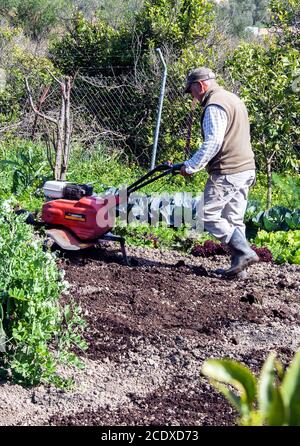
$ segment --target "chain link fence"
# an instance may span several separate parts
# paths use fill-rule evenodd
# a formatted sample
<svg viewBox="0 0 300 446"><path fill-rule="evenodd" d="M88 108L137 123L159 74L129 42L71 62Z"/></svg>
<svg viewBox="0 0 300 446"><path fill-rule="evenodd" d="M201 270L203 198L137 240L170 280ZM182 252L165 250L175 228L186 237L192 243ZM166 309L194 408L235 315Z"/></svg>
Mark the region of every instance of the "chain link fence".
<svg viewBox="0 0 300 446"><path fill-rule="evenodd" d="M157 101L157 93L159 93L159 84L153 84L149 85L149 81L145 75L138 78L133 74L121 76L108 76L89 77L79 74L75 80L72 92L72 105L74 116L74 138L79 138L81 143L89 146L104 145L112 150L117 150L139 160L147 160L151 152L151 138L149 131L155 122L155 105Z"/></svg>
<svg viewBox="0 0 300 446"><path fill-rule="evenodd" d="M117 152L148 167L151 159L162 74L150 75L142 71L134 72L124 75L114 75L112 70L112 74L108 76L99 75L91 77L79 72L74 79L71 91L71 105L70 116L72 128L72 144L77 144L90 151L102 145L108 151ZM2 95L0 92L0 140L9 137L16 136L21 138L37 140L50 140L53 132L53 126L47 120L33 112L26 89L25 84L18 87L18 91L5 90L2 85ZM167 81L162 114L161 127L158 145L158 159L167 156L176 148L184 152L185 142L188 134L189 120L189 100L183 92L184 85L176 78L169 76ZM61 105L61 86L52 79L51 83L45 81L44 77L36 78L27 73L33 101L35 107L41 114L46 115L54 119L58 119ZM194 121L198 123L200 118L198 109ZM14 81L7 76L7 84ZM196 137L199 133L195 131Z"/></svg>

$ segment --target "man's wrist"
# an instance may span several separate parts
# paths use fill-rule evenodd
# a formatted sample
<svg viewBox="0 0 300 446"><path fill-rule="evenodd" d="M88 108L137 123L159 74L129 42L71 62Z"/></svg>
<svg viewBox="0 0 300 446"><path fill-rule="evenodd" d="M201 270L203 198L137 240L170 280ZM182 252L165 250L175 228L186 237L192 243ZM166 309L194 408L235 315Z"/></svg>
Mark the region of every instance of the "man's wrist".
<svg viewBox="0 0 300 446"><path fill-rule="evenodd" d="M185 161L184 164L186 173L190 175L191 175L197 172L197 170L191 167L189 163L189 161Z"/></svg>

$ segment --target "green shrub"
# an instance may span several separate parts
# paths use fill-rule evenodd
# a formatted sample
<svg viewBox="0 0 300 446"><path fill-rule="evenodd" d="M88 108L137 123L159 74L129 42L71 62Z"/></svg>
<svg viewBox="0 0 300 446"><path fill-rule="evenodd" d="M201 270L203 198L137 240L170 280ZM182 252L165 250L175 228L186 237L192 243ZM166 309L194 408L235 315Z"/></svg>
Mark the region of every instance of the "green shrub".
<svg viewBox="0 0 300 446"><path fill-rule="evenodd" d="M273 173L272 177L274 186L278 194L282 197L282 202L290 208L293 209L300 208L300 175L288 175L290 174L281 175L277 173ZM275 197L275 189L272 196Z"/></svg>
<svg viewBox="0 0 300 446"><path fill-rule="evenodd" d="M8 19L12 27L20 26L24 30L25 34L35 40L39 41L43 38L47 37L52 30L56 28L58 24L62 22L62 16L69 13L71 10L71 6L69 1L63 0L2 0L0 3L0 9L1 15Z"/></svg>
<svg viewBox="0 0 300 446"><path fill-rule="evenodd" d="M2 159L0 152L0 167L2 170L6 169L6 179L8 174L11 174L11 178L6 182L6 188L10 185L10 192L14 194L19 194L31 188L35 189L42 186L46 180L51 178L51 174L46 157L45 152L41 146L29 141L22 140L13 142L13 150L6 150L10 159Z"/></svg>
<svg viewBox="0 0 300 446"><path fill-rule="evenodd" d="M21 29L17 28L12 29L6 26L0 27L0 48L2 52L1 68L5 69L6 75L6 85L0 92L0 125L7 128L6 132L1 133L9 136L13 135L19 130L18 127L14 128L6 124L13 124L22 116L27 98L27 94L24 81L24 76L28 76L31 88L34 93L34 97L39 94L42 85L51 85L54 81L46 70L48 69L54 74L59 76L59 74L47 57L38 56L26 49L27 43L23 47L22 44L23 37Z"/></svg>
<svg viewBox="0 0 300 446"><path fill-rule="evenodd" d="M272 28L269 38L262 42L248 43L243 42L226 61L225 65L229 70L233 80L240 91L240 95L246 104L250 116L252 141L258 169L267 173L268 183L267 208L271 207L272 197L272 171L284 172L288 169L298 172L299 168L298 150L299 146L299 130L298 119L300 108L299 94L293 86L299 70L299 37L295 30L299 24L299 15L300 9L298 0L286 0L282 1L272 0L270 4L270 16Z"/></svg>
<svg viewBox="0 0 300 446"><path fill-rule="evenodd" d="M11 371L13 379L20 383L33 385L43 381L51 382L57 385L64 385L70 383L61 378L57 371L59 365L81 365L80 361L72 351L75 346L84 350L86 346L82 338L82 334L85 324L80 315L80 308L71 302L63 307L59 300L61 293L67 291L67 284L63 279L63 273L58 270L54 255L43 250L43 241L37 239L31 226L24 224L24 216L17 216L12 212L10 203L1 201L0 210L0 313L2 322L0 326L0 363L3 368Z"/></svg>
<svg viewBox="0 0 300 446"><path fill-rule="evenodd" d="M68 181L82 183L89 183L93 184L97 193L102 192L112 187L119 187L130 183L134 181L143 173L138 166L129 164L122 153L109 150L109 148L103 145L99 145L92 148L88 151L79 146L75 146L72 147L68 173L67 178Z"/></svg>

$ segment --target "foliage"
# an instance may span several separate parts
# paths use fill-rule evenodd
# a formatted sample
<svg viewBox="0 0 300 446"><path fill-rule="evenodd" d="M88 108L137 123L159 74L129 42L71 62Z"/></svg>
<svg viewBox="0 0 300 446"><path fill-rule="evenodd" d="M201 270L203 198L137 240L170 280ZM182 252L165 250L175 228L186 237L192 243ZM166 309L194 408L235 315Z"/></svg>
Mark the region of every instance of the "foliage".
<svg viewBox="0 0 300 446"><path fill-rule="evenodd" d="M268 263L272 263L273 261L273 256L271 252L268 248L265 247L259 248L254 245L252 245L251 248L255 251L259 258L260 262Z"/></svg>
<svg viewBox="0 0 300 446"><path fill-rule="evenodd" d="M22 30L17 28L13 29L6 27L0 27L0 48L4 48L1 55L2 68L6 71L6 83L5 88L0 91L0 125L5 127L5 124L11 124L17 121L22 113L27 99L27 95L24 83L24 76L28 75L33 92L39 90L42 85L51 85L52 79L47 70L48 69L57 75L58 71L54 69L53 64L45 57L38 56L30 52L25 48L19 45L19 41L22 37Z"/></svg>
<svg viewBox="0 0 300 446"><path fill-rule="evenodd" d="M228 400L240 413L240 417L239 424L246 426L258 426L262 425L275 426L300 426L300 351L294 357L287 371L284 373L282 365L276 358L276 353L271 353L264 364L258 380L252 373L249 368L236 361L228 359L210 359L205 361L201 370L202 375L208 378L213 386L218 390L223 393Z"/></svg>
<svg viewBox="0 0 300 446"><path fill-rule="evenodd" d="M151 50L157 47L171 47L175 54L176 59L184 54L187 48L195 47L196 43L206 36L210 28L213 17L213 5L206 0L146 0L142 9L137 9L134 24L124 22L114 29L100 14L98 19L93 21L86 20L82 13L76 14L72 20L70 32L55 43L51 51L53 61L66 72L73 72L82 67L87 74L102 73L105 68L111 66L118 68L124 67L126 73L128 68L134 69L135 55L132 46L134 37L138 37L141 53L139 57L147 63L151 62L152 54Z"/></svg>
<svg viewBox="0 0 300 446"><path fill-rule="evenodd" d="M53 45L50 53L52 61L66 74L74 74L77 70L81 68L90 75L99 72L100 68L111 65L113 56L114 41L119 37L119 31L114 29L103 20L99 19L95 22L91 22L84 18L83 14L79 13L72 18L70 32L66 33L64 37Z"/></svg>
<svg viewBox="0 0 300 446"><path fill-rule="evenodd" d="M13 27L17 26L23 29L26 35L35 40L39 40L47 36L52 29L62 22L62 17L66 12L71 10L71 2L67 0L0 0L0 15L6 18Z"/></svg>
<svg viewBox="0 0 300 446"><path fill-rule="evenodd" d="M260 211L261 213L261 202L258 200L249 199L247 203L247 206L244 218L244 221L247 223L252 222L253 219L256 218L257 215Z"/></svg>
<svg viewBox="0 0 300 446"><path fill-rule="evenodd" d="M179 249L190 253L195 256L206 257L228 253L226 247L215 240L213 236L205 232L201 234L192 232L187 225L176 229L164 224L157 226L152 226L148 224L136 222L135 224L124 225L119 223L114 230L117 234L124 236L129 244L140 246L147 246L157 248ZM258 255L261 262L275 262L281 264L287 262L293 264L300 264L300 231L295 231L268 233L265 231L258 231L257 235L252 241L252 248Z"/></svg>
<svg viewBox="0 0 300 446"><path fill-rule="evenodd" d="M51 382L57 385L64 385L68 383L58 375L57 367L61 365L80 365L80 362L71 349L76 346L83 350L86 346L82 338L82 333L85 325L80 315L81 309L71 302L63 307L59 301L60 294L67 291L67 283L63 279L63 273L58 270L54 255L48 252L44 252L42 240L37 239L31 226L24 224L24 216L17 216L12 210L11 203L2 201L0 209L0 308L2 316L2 323L0 329L1 349L2 353L0 358L1 364L5 369L10 370L15 381L33 385L43 381Z"/></svg>
<svg viewBox="0 0 300 446"><path fill-rule="evenodd" d="M230 25L230 33L234 35L241 36L245 36L245 28L249 26L255 26L260 27L263 23L265 24L269 20L267 7L270 0L228 0L228 2L221 3L219 6L220 11L219 13L222 19L228 21Z"/></svg>
<svg viewBox="0 0 300 446"><path fill-rule="evenodd" d="M118 188L122 186L127 185L135 181L142 173L141 169L133 163L131 166L121 152L114 151L103 145L98 145L88 150L76 145L72 146L68 176L68 181L79 183L91 183L98 194L112 188Z"/></svg>
<svg viewBox="0 0 300 446"><path fill-rule="evenodd" d="M67 179L72 182L79 183L89 183L93 185L96 194L111 189L113 192L116 188L131 184L146 172L134 164L128 165L125 158L117 152L111 151L105 146L98 146L89 150L74 145L70 162L70 171ZM164 225L156 228L146 225L118 227L115 232L125 235L129 243L141 246L174 247L185 250L190 251L196 242L202 243L213 238L206 233L194 236L188 235L188 228L177 231ZM17 152L25 153L28 157L28 151L32 152L36 161L29 170L29 181L32 185L26 188L22 187L22 182L17 198L19 206L32 211L39 211L43 201L43 193L40 187L40 180L35 175L45 155L45 150L42 146L20 140L13 140L6 144L0 144L0 161L6 159L17 160ZM144 193L150 195L154 193L167 193L171 195L177 192L188 192L193 196L198 195L204 187L208 175L204 172L200 172L194 177L187 180L180 176L173 176L167 177L147 186L143 189ZM264 230L263 219L256 217L264 215L263 204L257 197L264 196L265 182L263 176L259 175L255 186L250 193L254 199L250 199L245 220L248 228L256 219L255 235L260 227ZM294 248L287 243L285 238L273 246L269 245L270 239L268 235L265 240L258 242L258 247L263 248L267 246L273 251L275 261L284 247L287 251L281 261L294 261L295 255ZM13 184L13 170L9 164L4 164L0 170L0 197L9 197ZM283 219L279 213L279 222L294 229L298 221L300 211L286 212ZM282 203L289 198L291 203L296 203L296 198L285 188L277 188L276 181L274 195L278 203ZM297 178L278 175L281 183L294 185L294 190L297 183ZM48 176L48 170L42 172L42 176ZM272 222L271 219L269 224L276 224L276 219ZM269 211L266 215L271 215Z"/></svg>
<svg viewBox="0 0 300 446"><path fill-rule="evenodd" d="M224 254L227 252L224 244L216 243L215 242L211 240L206 240L203 245L199 244L195 244L191 252L191 254L198 257L198 256L203 257L211 257L211 256Z"/></svg>
<svg viewBox="0 0 300 446"><path fill-rule="evenodd" d="M261 211L250 220L256 226L269 232L284 230L293 230L300 229L300 209L297 209L291 212L288 208L281 206L276 206L266 211Z"/></svg>
<svg viewBox="0 0 300 446"><path fill-rule="evenodd" d="M288 211L288 209L282 206L277 206L266 211L258 214L257 217L252 220L259 226L269 232L287 229L285 225L285 216Z"/></svg>
<svg viewBox="0 0 300 446"><path fill-rule="evenodd" d="M98 14L103 18L111 25L116 29L125 16L129 20L139 9L143 7L143 0L72 0L72 4L76 10L82 12L86 18L91 18Z"/></svg>
<svg viewBox="0 0 300 446"><path fill-rule="evenodd" d="M47 179L49 179L49 170L47 162L45 160L45 155L40 148L30 142L20 141L16 151L12 153L14 159L6 160L0 160L0 168L6 168L12 173L11 193L16 194L21 193L25 191L29 188L33 188L35 189L42 186Z"/></svg>
<svg viewBox="0 0 300 446"><path fill-rule="evenodd" d="M300 208L300 175L294 176L287 175L282 176L277 173L273 173L272 177L274 185L280 193L284 199L284 202L288 207L293 209Z"/></svg>
<svg viewBox="0 0 300 446"><path fill-rule="evenodd" d="M295 211L291 212L287 212L285 216L285 222L289 229L294 230L300 230L300 209L296 209Z"/></svg>
<svg viewBox="0 0 300 446"><path fill-rule="evenodd" d="M271 17L270 26L277 31L277 37L280 43L286 46L287 45L291 47L299 49L300 37L300 6L298 0L271 0L270 3Z"/></svg>
<svg viewBox="0 0 300 446"><path fill-rule="evenodd" d="M124 154L117 151L112 151L107 147L103 145L98 145L88 151L78 146L72 147L68 181L92 183L95 187L96 192L99 193L112 188L118 188L122 186L131 184L148 171L133 162L129 163ZM150 194L162 191L172 193L183 191L196 195L200 193L203 189L207 178L207 174L204 170L196 175L186 180L180 175L166 177L151 184L143 188L143 192Z"/></svg>
<svg viewBox="0 0 300 446"><path fill-rule="evenodd" d="M240 85L240 94L247 106L250 115L252 139L259 170L267 172L269 181L268 200L268 208L271 204L272 170L284 171L288 168L298 170L297 151L299 144L300 131L298 124L298 118L300 110L300 97L298 93L293 87L295 76L300 68L299 45L294 45L292 38L282 37L282 31L274 34L266 43L242 43L236 50L233 55L226 63L233 80ZM279 2L271 2L271 10L272 24L276 23L277 28L285 28L287 36L295 34L286 23L286 16L283 5L279 11ZM293 13L298 15L300 4L291 0L285 0L285 5L294 5Z"/></svg>
<svg viewBox="0 0 300 446"><path fill-rule="evenodd" d="M71 23L71 30L59 41L52 48L50 53L52 61L65 73L76 73L79 69L81 74L100 77L104 84L116 83L118 85L123 84L128 85L128 81L124 76L133 71L134 62L133 57L131 30L127 29L125 25L121 28L115 29L100 17L92 22L84 18L82 14L76 14ZM126 148L127 155L131 154L138 155L145 150L145 146L149 147L150 136L147 129L141 133L141 125L146 126L145 120L151 115L157 104L156 100L143 85L143 79L147 79L151 87L153 82L151 77L143 75L137 84L130 78L130 84L123 93L129 100L119 100L123 91L121 87L117 100L118 104L116 113L107 112L105 126L116 131L116 122L119 116L120 121L126 123L126 132L122 145ZM84 81L79 77L76 81L76 93L78 97L83 98L83 105L88 112L87 119L88 124L91 115L98 119L97 112L106 104L114 104L116 100L116 89L100 88ZM152 138L153 124L151 120L151 137ZM108 109L112 106L108 105Z"/></svg>
<svg viewBox="0 0 300 446"><path fill-rule="evenodd" d="M70 166L67 180L76 183L89 183L93 185L96 193L100 193L109 189L115 189L132 183L146 172L137 165L129 162L123 154L103 145L98 145L88 150L79 146L74 144L71 151ZM46 149L42 144L14 138L0 144L0 162L7 160L18 161L17 153L22 153L28 156L29 149L34 154L33 158L37 162L32 164L32 169L30 175L34 178L36 172L45 159L46 155ZM198 194L204 186L207 176L206 172L201 172L191 178L187 181L181 176L173 176L167 177L145 187L142 191L148 194L161 191L172 193L184 191L194 194ZM2 167L0 170L0 197L9 197L11 192L13 183L13 170L10 164L2 163ZM23 207L34 210L36 201L32 199L40 195L39 182L33 181L32 186L23 191L19 190L18 199ZM49 173L49 169L47 168L42 172L42 176L48 177Z"/></svg>
<svg viewBox="0 0 300 446"><path fill-rule="evenodd" d="M272 253L274 259L276 263L282 264L283 263L300 264L300 231L298 230L285 232L281 231L272 233L268 233L265 231L259 231L256 237L253 241L257 247L265 247L269 248Z"/></svg>
<svg viewBox="0 0 300 446"><path fill-rule="evenodd" d="M195 47L195 44L205 37L210 27L210 21L214 18L213 5L204 0L146 0L144 9L142 11L138 22L142 24L142 29L146 30L145 37L150 47L154 48L158 46L170 45L177 56L180 56L185 48Z"/></svg>
<svg viewBox="0 0 300 446"><path fill-rule="evenodd" d="M227 254L229 253L228 249L226 245L209 239L203 242L203 237L200 244L198 241L194 245L191 251L191 254L198 257L211 257L211 256ZM259 257L260 261L263 262L269 263L273 261L273 256L269 249L264 247L262 248L258 248L253 245L251 247L256 253Z"/></svg>
<svg viewBox="0 0 300 446"><path fill-rule="evenodd" d="M247 106L250 116L253 145L255 150L259 169L266 169L268 160L272 161L277 170L284 170L287 166L296 168L294 147L299 136L299 129L297 123L297 118L300 108L299 95L292 90L292 86L295 70L300 67L299 62L299 50L281 47L272 41L268 47L256 44L242 44L227 63L233 78L241 84L240 94Z"/></svg>
<svg viewBox="0 0 300 446"><path fill-rule="evenodd" d="M144 246L161 249L162 248L177 249L186 251L190 249L194 243L194 238L191 236L189 228L185 226L175 229L169 227L163 223L158 226L151 226L147 224L135 223L137 224L123 225L119 225L114 229L114 233L126 237L126 243L136 246Z"/></svg>

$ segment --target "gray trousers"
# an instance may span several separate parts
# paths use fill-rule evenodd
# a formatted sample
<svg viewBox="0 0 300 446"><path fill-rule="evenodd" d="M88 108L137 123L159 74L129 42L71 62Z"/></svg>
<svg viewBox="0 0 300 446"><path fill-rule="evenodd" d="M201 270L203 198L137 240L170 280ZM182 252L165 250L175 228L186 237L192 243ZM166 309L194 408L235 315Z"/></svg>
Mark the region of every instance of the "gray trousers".
<svg viewBox="0 0 300 446"><path fill-rule="evenodd" d="M246 211L248 195L250 187L255 184L255 170L249 170L239 173L226 175L212 174L206 184L204 195L204 229L209 232L223 243L228 243L230 240L235 228L239 228L245 234L244 216Z"/></svg>

